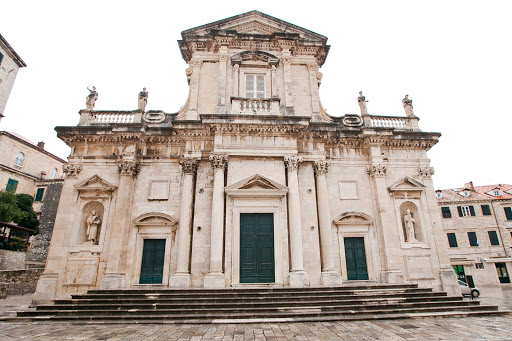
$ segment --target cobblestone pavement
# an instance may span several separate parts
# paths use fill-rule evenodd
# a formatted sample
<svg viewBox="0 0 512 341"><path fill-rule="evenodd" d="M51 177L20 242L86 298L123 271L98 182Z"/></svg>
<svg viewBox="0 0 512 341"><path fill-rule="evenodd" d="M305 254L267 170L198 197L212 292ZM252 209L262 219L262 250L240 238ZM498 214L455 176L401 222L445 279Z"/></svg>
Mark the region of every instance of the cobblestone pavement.
<svg viewBox="0 0 512 341"><path fill-rule="evenodd" d="M465 340L512 340L512 314L502 316L493 316L458 318L433 318L343 322L301 323L280 323L197 325L145 324L83 324L38 322L28 323L0 322L0 340L154 340L313 340ZM31 301L31 295L12 296L0 301L0 317L13 316L16 311L28 309ZM501 309L512 309L512 288L505 290L482 290L482 304L498 304Z"/></svg>

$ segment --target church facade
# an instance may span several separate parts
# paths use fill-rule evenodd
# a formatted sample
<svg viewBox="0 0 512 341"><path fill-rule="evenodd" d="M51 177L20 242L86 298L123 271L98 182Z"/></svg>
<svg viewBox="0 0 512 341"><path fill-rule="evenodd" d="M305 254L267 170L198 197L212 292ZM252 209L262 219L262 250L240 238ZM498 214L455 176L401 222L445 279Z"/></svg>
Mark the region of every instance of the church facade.
<svg viewBox="0 0 512 341"><path fill-rule="evenodd" d="M187 64L186 75L189 85L188 99L179 112L146 111L147 91L139 93L139 109L134 111L95 111L96 89L92 89L77 127L57 127L58 136L72 148L45 271L39 280L34 301L45 302L93 289L110 289L160 287L181 288L197 287L230 288L257 286L334 286L346 283L417 283L421 286L457 293L459 289L446 252L447 245L431 179L433 172L426 152L438 141L440 134L420 131L410 100L403 99L407 115L400 117L367 115L364 97L360 96L361 115L329 116L318 99L322 75L319 71L329 53L326 37L259 12L254 11L184 31L178 45Z"/></svg>

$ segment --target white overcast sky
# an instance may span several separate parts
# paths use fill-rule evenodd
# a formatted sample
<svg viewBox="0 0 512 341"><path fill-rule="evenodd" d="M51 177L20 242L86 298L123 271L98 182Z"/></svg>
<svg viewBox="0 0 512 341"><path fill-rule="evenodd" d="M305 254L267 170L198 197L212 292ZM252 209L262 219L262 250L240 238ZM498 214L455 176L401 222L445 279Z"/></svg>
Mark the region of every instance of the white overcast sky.
<svg viewBox="0 0 512 341"><path fill-rule="evenodd" d="M14 1L0 0L0 32L29 66L20 70L0 126L0 130L14 131L35 142L45 141L47 150L65 159L70 151L56 136L54 126L73 126L79 122L78 110L85 108L88 83L95 85L99 94L95 110L136 110L138 92L145 86L149 92L148 110L178 111L185 102L188 90L185 73L187 65L182 59L177 43L181 31L252 10L257 10L327 36L332 47L322 70L324 76L320 92L323 105L331 115L340 116L346 113L359 113L356 97L361 89L367 99L370 114L404 116L401 100L406 93L410 95L422 130L443 133L440 142L428 153L435 171L434 182L436 188L462 187L465 182L473 181L475 185L512 183L511 138L512 109L509 104L512 93L512 1L414 1L265 1L97 1Z"/></svg>

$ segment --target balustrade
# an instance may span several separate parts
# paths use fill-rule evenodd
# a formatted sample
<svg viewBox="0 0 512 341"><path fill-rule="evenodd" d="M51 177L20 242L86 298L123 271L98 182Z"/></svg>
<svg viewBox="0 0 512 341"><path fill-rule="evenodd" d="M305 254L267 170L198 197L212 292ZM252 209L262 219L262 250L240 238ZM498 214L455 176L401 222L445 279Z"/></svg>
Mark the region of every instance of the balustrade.
<svg viewBox="0 0 512 341"><path fill-rule="evenodd" d="M277 98L264 99L262 98L253 98L231 97L232 105L232 114L277 114L279 111L279 106L280 100Z"/></svg>

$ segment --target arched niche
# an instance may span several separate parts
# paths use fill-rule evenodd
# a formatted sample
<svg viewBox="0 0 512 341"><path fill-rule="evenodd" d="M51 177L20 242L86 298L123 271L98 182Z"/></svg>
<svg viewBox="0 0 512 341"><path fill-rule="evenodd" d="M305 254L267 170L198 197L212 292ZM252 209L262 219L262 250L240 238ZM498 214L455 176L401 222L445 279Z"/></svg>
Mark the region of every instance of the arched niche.
<svg viewBox="0 0 512 341"><path fill-rule="evenodd" d="M104 206L100 202L96 201L92 201L84 205L82 212L81 222L78 239L79 244L97 245L98 244L102 229L104 225ZM90 218L94 216L98 217L93 222ZM95 232L90 232L88 231L90 228L95 230ZM92 238L90 238L89 234L93 234Z"/></svg>
<svg viewBox="0 0 512 341"><path fill-rule="evenodd" d="M408 243L425 242L425 238L421 224L420 214L419 214L417 206L413 202L409 201L404 201L400 206L400 218L402 229L403 237L404 241ZM409 228L408 226L412 226Z"/></svg>

